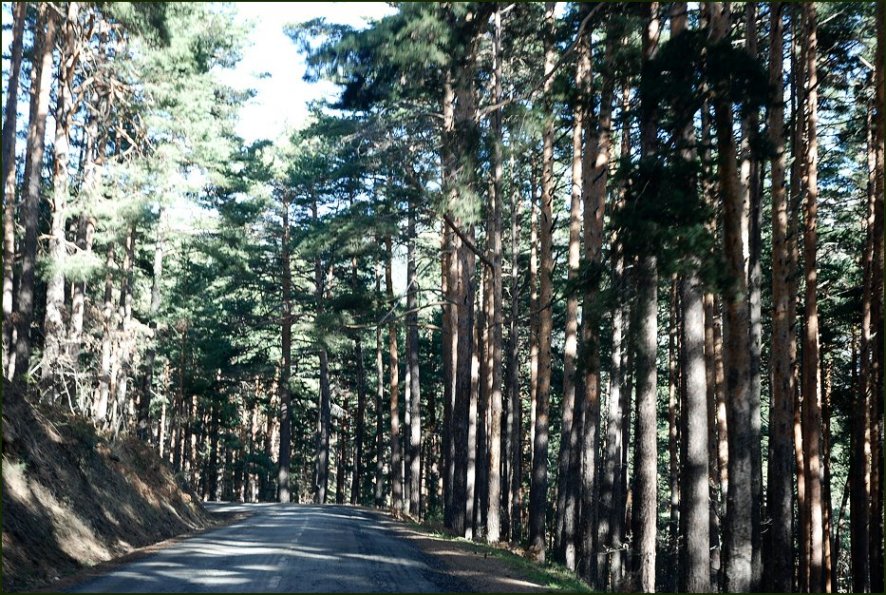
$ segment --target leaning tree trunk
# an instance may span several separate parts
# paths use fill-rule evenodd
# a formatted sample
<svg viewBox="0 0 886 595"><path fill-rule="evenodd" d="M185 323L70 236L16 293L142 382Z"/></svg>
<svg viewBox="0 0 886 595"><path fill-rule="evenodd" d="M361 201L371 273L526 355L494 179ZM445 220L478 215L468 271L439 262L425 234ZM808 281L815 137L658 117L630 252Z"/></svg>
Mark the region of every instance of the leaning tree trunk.
<svg viewBox="0 0 886 595"><path fill-rule="evenodd" d="M31 345L30 340L30 330L33 319L40 193L44 157L46 120L49 105L56 26L56 19L48 5L40 4L35 39L35 73L32 84L29 127L25 158L25 191L23 196L21 221L24 229L18 299L18 314L16 330L15 367L13 375L16 379L22 378L29 370Z"/></svg>

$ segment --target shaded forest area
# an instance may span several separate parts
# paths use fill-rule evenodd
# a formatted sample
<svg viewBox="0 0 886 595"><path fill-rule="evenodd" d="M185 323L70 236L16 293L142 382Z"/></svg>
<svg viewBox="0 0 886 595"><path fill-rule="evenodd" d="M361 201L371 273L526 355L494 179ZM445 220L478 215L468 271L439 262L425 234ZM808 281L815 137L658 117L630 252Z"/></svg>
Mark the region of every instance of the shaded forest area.
<svg viewBox="0 0 886 595"><path fill-rule="evenodd" d="M290 39L307 56L307 79L338 84L338 95L315 105L299 130L249 145L234 133L238 110L250 97L220 83L217 73L237 63L247 35L232 6L222 3L9 3L12 39L4 62L3 179L3 388L89 419L111 441L135 436L153 448L205 500L336 502L380 507L443 525L455 535L522 548L534 560L560 562L598 590L883 592L884 1L840 3L396 3L396 12L360 30L319 20L285 26Z"/></svg>

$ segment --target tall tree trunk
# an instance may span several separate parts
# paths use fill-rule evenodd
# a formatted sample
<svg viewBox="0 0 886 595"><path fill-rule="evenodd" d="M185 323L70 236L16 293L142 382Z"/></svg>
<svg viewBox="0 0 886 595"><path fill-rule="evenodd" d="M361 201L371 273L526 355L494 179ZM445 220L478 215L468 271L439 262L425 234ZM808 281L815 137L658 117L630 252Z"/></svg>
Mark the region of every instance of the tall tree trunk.
<svg viewBox="0 0 886 595"><path fill-rule="evenodd" d="M366 377L361 334L357 333L354 339L354 355L357 366L357 410L355 423L354 452L350 497L350 504L355 505L361 502L361 489L363 469L363 448L365 433L366 397ZM357 264L356 257L352 262L352 271L356 290Z"/></svg>
<svg viewBox="0 0 886 595"><path fill-rule="evenodd" d="M806 61L803 57L805 45L800 42L803 34L802 6L792 6L791 16L792 34L791 49L792 155L790 187L788 207L788 227L787 244L789 271L797 271L789 276L789 288L788 319L793 328L797 312L797 296L799 289L799 244L798 240L799 210L802 199L802 188L805 121L803 114L805 102L804 82ZM797 503L797 540L799 548L797 591L809 591L810 532L808 499L806 495L805 468L802 422L802 404L797 356L798 342L797 334L793 332L789 336L792 366L791 371L791 386L794 403L793 433Z"/></svg>
<svg viewBox="0 0 886 595"><path fill-rule="evenodd" d="M771 159L772 235L772 343L770 359L772 384L772 406L770 414L769 437L771 450L768 481L767 511L770 519L770 542L766 559L767 589L777 592L792 591L793 557L792 519L793 513L792 464L793 447L792 440L793 398L791 348L792 322L789 316L790 291L789 284L794 271L787 245L788 227L788 201L785 184L784 96L782 47L783 39L783 4L779 2L770 7L770 53L769 80L773 95L769 115L769 139L774 151Z"/></svg>
<svg viewBox="0 0 886 595"><path fill-rule="evenodd" d="M680 541L680 581L679 590L687 592L707 592L711 590L710 575L710 542L709 439L709 421L710 417L705 354L706 333L703 289L699 273L701 263L698 256L690 255L686 272L680 286L680 294L677 300L676 287L672 292L672 302L679 302L681 324L673 324L675 332L680 332L679 345L682 392L680 414L682 430L678 500L679 514L678 524L682 533ZM680 147L680 159L689 164L695 159L694 113L684 113L682 121L674 130L676 145ZM686 2L679 2L672 6L672 35L676 38L685 33L688 19ZM687 193L701 203L706 197L699 199L697 180L693 177L685 181ZM677 384L675 377L670 385Z"/></svg>
<svg viewBox="0 0 886 595"><path fill-rule="evenodd" d="M762 494L761 414L760 410L762 329L761 270L762 184L761 165L752 147L753 138L758 134L759 115L752 111L742 122L743 134L743 174L747 164L747 177L743 179L748 214L747 265L748 300L750 333L750 353L749 368L750 372L752 496L753 503L761 503L752 507L752 591L759 591L762 583L762 545L761 522L764 501ZM745 8L746 49L751 58L757 59L757 33L756 28L757 2L746 2Z"/></svg>
<svg viewBox="0 0 886 595"><path fill-rule="evenodd" d="M598 506L599 483L600 403L601 386L600 369L600 333L602 315L599 300L605 206L611 148L612 105L614 97L614 78L610 75L604 78L597 121L593 122L589 112L582 113L582 127L586 138L579 168L573 167L573 175L580 174L581 184L579 195L583 204L583 245L586 259L593 268L591 282L584 292L582 306L582 345L583 390L581 405L578 409L583 411L580 454L576 453L572 474L580 477L581 501L581 514L580 573L587 581L596 582L599 576L599 554L603 548L598 529L600 517ZM591 68L590 33L579 45L580 56L576 81L584 106L589 105ZM609 23L604 52L604 72L610 73L616 41L614 27ZM574 279L579 276L578 263L570 260L570 274ZM574 193L572 208L578 211L580 205ZM580 150L574 137L573 151ZM573 434L580 433L575 426Z"/></svg>
<svg viewBox="0 0 886 595"><path fill-rule="evenodd" d="M156 356L157 328L157 322L156 318L159 312L161 297L161 283L162 279L166 217L166 209L161 206L154 252L149 324L154 336L154 340L150 342L146 353L145 366L145 371L139 405L138 424L138 437L146 442L150 436L150 406L153 383L154 365Z"/></svg>
<svg viewBox="0 0 886 595"><path fill-rule="evenodd" d="M580 409L576 402L578 343L578 296L576 290L567 294L564 355L562 420L558 466L556 548L555 556L571 570L576 569L577 548L576 537L579 509L578 479L581 457L579 447ZM590 48L587 35L583 35L576 46L578 53L574 81L579 93L573 104L572 153L572 182L569 221L568 266L568 280L574 283L579 274L581 255L582 214L581 209L582 189L582 136L584 125L587 81L590 76ZM594 165L589 156L590 167ZM593 490L593 480L589 485ZM590 547L586 554L591 555Z"/></svg>
<svg viewBox="0 0 886 595"><path fill-rule="evenodd" d="M728 274L732 285L724 299L726 332L724 361L728 367L726 375L726 398L729 404L728 415L729 473L730 483L728 492L725 534L725 589L734 592L747 592L752 588L753 528L753 507L751 481L753 471L751 439L750 357L748 307L744 299L747 289L747 280L744 270L743 246L741 225L743 206L735 143L732 132L733 116L726 89L718 87L713 90L717 139L720 191L724 204L723 229ZM710 41L712 48L728 43L728 12L723 3L710 3Z"/></svg>
<svg viewBox="0 0 886 595"><path fill-rule="evenodd" d="M680 517L680 424L682 413L680 409L680 340L678 336L680 329L680 311L679 284L677 275L672 275L670 284L668 328L668 483L670 500L669 505L669 533L670 547L678 549L678 536L681 532Z"/></svg>
<svg viewBox="0 0 886 595"><path fill-rule="evenodd" d="M21 221L24 228L24 236L22 244L21 276L19 283L15 365L14 378L20 379L29 371L31 346L30 331L33 318L40 194L44 156L46 120L49 106L56 27L56 18L48 5L40 5L35 36L35 73L32 84L29 127L25 158L25 191L23 196Z"/></svg>
<svg viewBox="0 0 886 595"><path fill-rule="evenodd" d="M443 442L444 470L443 486L444 498L444 526L454 528L454 467L455 448L453 415L457 380L458 316L459 312L457 287L459 259L457 253L457 239L444 221L441 227L442 258L441 263L441 287L445 304L443 308L442 333L444 399ZM456 170L454 144L455 120L454 111L455 95L451 69L447 69L445 75L442 107L443 123L441 138L441 186L451 201L455 198L455 176Z"/></svg>
<svg viewBox="0 0 886 595"><path fill-rule="evenodd" d="M442 343L443 361L442 365L443 385L443 430L442 435L444 514L444 526L452 527L452 509L454 461L453 457L454 445L452 430L452 418L455 387L455 363L456 353L454 349L457 343L457 306L455 299L453 281L455 277L451 268L458 266L454 243L452 239L453 234L444 223L441 234L442 255L441 262L441 288L444 300L442 319Z"/></svg>
<svg viewBox="0 0 886 595"><path fill-rule="evenodd" d="M875 148L875 192L873 240L871 320L876 334L871 355L870 369L872 404L870 411L871 457L871 474L870 545L869 549L871 582L871 592L882 592L884 588L884 572L883 452L884 431L883 412L884 374L883 302L884 246L884 197L886 193L886 175L884 171L884 146L886 139L886 100L884 96L885 77L884 54L886 50L886 5L883 0L878 0L876 18L877 26L877 42L875 80L875 110L874 121L876 125Z"/></svg>
<svg viewBox="0 0 886 595"><path fill-rule="evenodd" d="M806 491L810 509L811 539L809 567L809 592L823 592L823 504L821 473L821 406L819 380L819 339L817 293L817 212L818 190L817 178L818 166L817 115L818 84L816 63L817 51L817 20L814 4L804 4L804 20L806 25L804 37L807 81L806 100L806 138L804 158L805 203L804 216L805 221L803 244L805 291L805 320L803 344L803 442L806 465Z"/></svg>
<svg viewBox="0 0 886 595"><path fill-rule="evenodd" d="M481 471L478 471L478 458L482 458L482 435L479 426L483 424L478 410L481 399L480 364L482 358L480 337L483 318L481 310L479 318L479 324L473 324L468 330L472 337L472 341L470 365L470 397L468 411L466 494L466 524L464 538L473 539L478 536L479 512L478 500L479 492L478 485ZM472 308L476 311L477 305Z"/></svg>
<svg viewBox="0 0 886 595"><path fill-rule="evenodd" d="M69 2L60 29L61 36L59 72L56 95L54 154L53 188L51 204L51 218L48 250L50 266L46 289L46 308L43 326L44 336L44 348L41 366L41 379L44 385L53 387L49 397L53 399L62 386L61 380L66 363L63 359L66 351L63 346L66 335L65 318L65 263L67 255L67 243L65 232L69 186L68 166L69 162L70 134L73 112L71 86L73 82L77 60L75 28L79 12L78 2Z"/></svg>
<svg viewBox="0 0 886 595"><path fill-rule="evenodd" d="M282 206L281 266L282 274L281 361L279 385L281 407L280 412L280 440L278 466L278 501L284 503L290 502L291 421L291 396L289 388L289 382L291 366L291 306L290 231L289 219L290 213L290 200L288 195L284 195Z"/></svg>
<svg viewBox="0 0 886 595"><path fill-rule="evenodd" d="M388 326L389 344L390 388L390 400L389 404L391 420L390 419L391 437L390 441L391 449L391 467L392 497L391 510L396 511L401 511L403 502L403 478L402 457L400 443L399 386L399 373L396 319L392 316ZM391 308L394 308L394 297L392 275L392 242L390 236L385 236L385 278L387 298Z"/></svg>
<svg viewBox="0 0 886 595"><path fill-rule="evenodd" d="M510 541L513 545L521 540L523 446L522 429L522 401L520 391L520 350L518 329L520 296L519 284L520 280L519 261L521 229L520 221L522 213L522 198L512 181L510 256L511 254L510 297L510 306L508 322L508 432L507 436L509 445L508 450L510 457L509 471ZM516 174L511 157L511 176ZM534 188L530 188L530 194L534 193Z"/></svg>
<svg viewBox="0 0 886 595"><path fill-rule="evenodd" d="M376 350L376 391L375 408L376 418L375 451L374 505L378 508L384 507L384 440L383 431L384 425L383 418L384 384L383 348L381 322L375 328ZM381 295L381 266L380 262L376 269L376 295Z"/></svg>
<svg viewBox="0 0 886 595"><path fill-rule="evenodd" d="M492 282L491 311L488 315L487 324L491 323L491 385L489 413L488 506L486 525L487 542L494 543L501 539L501 496L502 490L501 461L502 383L502 327L503 323L502 282L502 211L503 191L502 184L503 170L501 113L499 109L494 115L493 194L491 238ZM499 103L502 93L501 9L498 5L494 15L494 101Z"/></svg>
<svg viewBox="0 0 886 595"><path fill-rule="evenodd" d="M655 591L655 580L657 501L657 419L656 411L657 391L657 287L658 283L657 258L654 254L647 253L640 256L637 272L637 299L638 303L636 344L637 402L637 458L635 462L636 485L633 499L638 521L637 532L635 536L639 583L639 589L646 592ZM643 35L643 59L645 68L656 56L660 29L659 4L654 2L647 6ZM656 153L656 108L644 97L641 101L641 158L650 158Z"/></svg>
<svg viewBox="0 0 886 595"><path fill-rule="evenodd" d="M16 159L15 155L18 93L23 49L23 35L27 9L26 2L14 2L13 7L13 34L8 79L6 87L7 98L2 133L2 144L3 208L3 270L2 303L3 313L2 334L2 373L5 378L9 378L14 368L9 366L10 360L13 350L13 324L12 319L13 307L15 240L15 215Z"/></svg>
<svg viewBox="0 0 886 595"><path fill-rule="evenodd" d="M409 430L409 444L408 461L410 473L409 513L417 518L420 514L421 500L421 427L419 349L418 318L418 283L416 271L415 238L415 205L410 205L408 217L407 272L407 363L409 370L410 395L409 402L410 417Z"/></svg>
<svg viewBox="0 0 886 595"><path fill-rule="evenodd" d="M545 524L548 476L547 462L548 454L548 411L551 377L552 294L553 253L552 238L553 234L554 164L553 146L554 142L553 113L553 71L557 56L554 40L555 20L554 16L555 2L546 2L545 7L543 29L545 60L544 109L545 119L543 137L541 217L539 225L539 313L537 377L535 427L529 509L529 548L531 557L540 562L545 561Z"/></svg>

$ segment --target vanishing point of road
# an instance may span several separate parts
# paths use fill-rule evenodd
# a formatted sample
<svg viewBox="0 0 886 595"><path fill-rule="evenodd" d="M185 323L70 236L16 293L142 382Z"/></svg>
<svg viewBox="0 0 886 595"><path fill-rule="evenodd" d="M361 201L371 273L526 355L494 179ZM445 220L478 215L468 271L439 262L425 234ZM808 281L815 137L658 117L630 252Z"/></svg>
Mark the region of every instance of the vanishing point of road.
<svg viewBox="0 0 886 595"><path fill-rule="evenodd" d="M132 562L115 567L107 573L78 584L72 592L436 592L469 591L469 586L445 573L442 564L399 535L389 519L379 514L354 507L283 504L212 504L206 507L215 512L248 511L254 513L232 524L196 535Z"/></svg>

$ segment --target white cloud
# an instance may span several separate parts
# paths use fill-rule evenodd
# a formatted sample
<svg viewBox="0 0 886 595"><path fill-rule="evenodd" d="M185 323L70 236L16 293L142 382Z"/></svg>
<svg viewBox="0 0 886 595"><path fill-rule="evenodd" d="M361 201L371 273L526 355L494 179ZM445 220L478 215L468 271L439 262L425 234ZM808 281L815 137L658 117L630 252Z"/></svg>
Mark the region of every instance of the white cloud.
<svg viewBox="0 0 886 595"><path fill-rule="evenodd" d="M305 65L304 57L283 31L284 26L322 17L330 22L362 27L371 19L377 19L393 12L393 8L384 3L334 2L307 2L287 3L265 2L240 2L237 6L240 17L255 23L240 63L232 70L220 72L219 76L222 81L238 89L256 89L256 95L241 110L237 131L248 143L262 138L275 139L288 129L299 129L307 115L307 104L311 101L332 96L337 88L328 82L304 83ZM265 72L268 76L259 78Z"/></svg>

